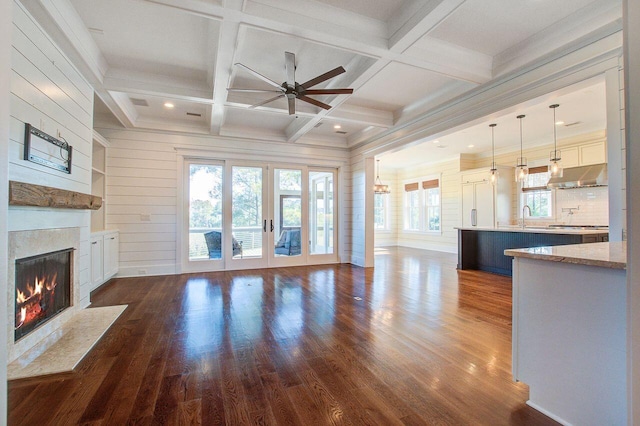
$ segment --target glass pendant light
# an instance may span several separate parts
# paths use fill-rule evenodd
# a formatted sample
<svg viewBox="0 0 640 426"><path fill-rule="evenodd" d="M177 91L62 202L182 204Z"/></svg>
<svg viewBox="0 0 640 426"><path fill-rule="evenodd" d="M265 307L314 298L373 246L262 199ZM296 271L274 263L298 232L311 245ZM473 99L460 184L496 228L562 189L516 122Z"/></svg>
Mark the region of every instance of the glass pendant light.
<svg viewBox="0 0 640 426"><path fill-rule="evenodd" d="M526 179L528 174L528 170L527 161L525 157L523 157L523 141L522 120L526 115L518 115L517 117L520 121L520 157L518 157L516 166L515 171L515 178L516 182L524 183Z"/></svg>
<svg viewBox="0 0 640 426"><path fill-rule="evenodd" d="M556 108L559 107L559 104L554 104L549 106L549 108L553 109L553 120L554 142L554 150L550 154L550 158L549 169L551 177L562 177L564 172L560 163L561 159L561 152L557 149L556 118Z"/></svg>
<svg viewBox="0 0 640 426"><path fill-rule="evenodd" d="M374 185L374 193L377 194L388 194L391 192L388 186L381 183L379 176L379 164L380 160L377 160L377 168L376 175L377 173L376 179Z"/></svg>
<svg viewBox="0 0 640 426"><path fill-rule="evenodd" d="M498 171L496 167L495 158L494 132L495 128L498 125L494 123L489 125L491 129L492 137L492 160L490 172L490 180L491 184L495 186L497 184L498 176Z"/></svg>

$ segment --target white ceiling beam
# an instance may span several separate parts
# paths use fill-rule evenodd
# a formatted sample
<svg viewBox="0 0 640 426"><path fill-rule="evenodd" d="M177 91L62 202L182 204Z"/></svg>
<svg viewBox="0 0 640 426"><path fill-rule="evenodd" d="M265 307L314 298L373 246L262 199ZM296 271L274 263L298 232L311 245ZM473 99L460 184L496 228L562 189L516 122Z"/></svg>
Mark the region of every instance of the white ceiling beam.
<svg viewBox="0 0 640 426"><path fill-rule="evenodd" d="M403 53L416 42L431 31L440 23L452 14L466 0L430 0L423 3L419 9L413 13L409 15L408 19L402 23L399 28L389 27L389 49L394 52ZM407 7L414 7L410 3Z"/></svg>
<svg viewBox="0 0 640 426"><path fill-rule="evenodd" d="M107 62L81 18L69 0L23 0L22 3L38 22L65 52L92 84L101 84L108 67Z"/></svg>
<svg viewBox="0 0 640 426"><path fill-rule="evenodd" d="M119 92L112 92L102 89L96 89L95 92L105 104L112 112L118 121L126 128L134 128L138 117L138 115L133 105L130 101L127 95Z"/></svg>
<svg viewBox="0 0 640 426"><path fill-rule="evenodd" d="M212 134L219 135L222 125L224 122L225 104L228 94L227 88L230 82L230 78L235 55L239 41L240 23L229 19L226 19L221 22L214 68L211 84L213 88L213 105L211 110L210 123L210 130ZM234 2L234 9L240 10L243 6L242 0Z"/></svg>
<svg viewBox="0 0 640 426"><path fill-rule="evenodd" d="M191 81L166 76L143 73L127 70L110 68L105 77L102 87L106 90L131 93L143 95L167 98L183 101L212 104L211 89L204 84L198 84Z"/></svg>
<svg viewBox="0 0 640 426"><path fill-rule="evenodd" d="M453 66L446 58L430 58L426 60L419 57L404 55L399 51L389 50L388 25L356 14L349 14L349 19L344 21L342 25L336 23L334 7L332 16L328 12L311 18L306 8L319 8L315 2L297 1L290 0L285 4L293 5L292 9L284 10L279 0L264 0L259 3L247 1L243 11L228 9L199 0L180 1L176 0L143 0L149 3L172 8L212 19L228 20L261 29L286 34L293 34L297 37L315 43L345 50L373 58L380 58L387 61L394 61L446 75L452 78L481 84L489 80L485 73L474 72L474 67L464 66ZM430 20L423 17L423 21L414 24L418 26L415 32L409 31L404 43L410 44L411 37L416 37L414 33L428 27ZM451 9L453 2L464 0L441 0L442 6L436 9L437 14L443 14L447 6ZM472 55L467 62L474 60Z"/></svg>

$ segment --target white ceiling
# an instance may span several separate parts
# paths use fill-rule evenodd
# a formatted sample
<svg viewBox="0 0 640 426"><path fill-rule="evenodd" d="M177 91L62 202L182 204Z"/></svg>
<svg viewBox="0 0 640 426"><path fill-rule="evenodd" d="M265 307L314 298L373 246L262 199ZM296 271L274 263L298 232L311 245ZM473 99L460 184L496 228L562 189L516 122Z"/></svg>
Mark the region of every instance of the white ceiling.
<svg viewBox="0 0 640 426"><path fill-rule="evenodd" d="M501 72L538 59L610 24L622 15L619 0L332 0L56 0L56 13L33 13L52 22L40 22L62 41L61 46L75 46L70 56L96 88L96 94L104 105L96 110L96 121L104 119L108 109L123 127L165 130L303 144L324 144L348 149L365 143L372 137L499 77ZM317 86L330 88L353 87L353 95L319 96L315 98L332 106L330 111L296 100L296 116L289 116L284 99L251 110L249 106L269 98L270 94L228 92L227 87L266 89L273 88L235 64L240 63L279 83L285 80L285 50L296 54L296 81L301 83L341 65L346 72ZM52 7L48 0L30 0L26 7L46 11ZM147 101L148 107L134 105L130 99ZM162 106L168 100L176 105L169 111ZM343 126L339 134L332 128L336 124Z"/></svg>

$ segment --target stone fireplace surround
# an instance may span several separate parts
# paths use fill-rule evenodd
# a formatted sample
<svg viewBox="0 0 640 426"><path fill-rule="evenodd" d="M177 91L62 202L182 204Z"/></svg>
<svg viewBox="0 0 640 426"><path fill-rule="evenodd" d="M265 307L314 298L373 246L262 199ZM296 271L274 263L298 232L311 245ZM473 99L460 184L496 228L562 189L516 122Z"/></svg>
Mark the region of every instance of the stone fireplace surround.
<svg viewBox="0 0 640 426"><path fill-rule="evenodd" d="M6 323L8 340L7 345L9 363L17 359L30 349L59 329L80 309L79 302L79 284L78 253L81 231L80 227L72 227L68 228L46 229L8 232L8 283L7 287L8 297L8 319ZM71 306L35 329L27 335L14 343L15 293L15 260L64 249L75 248L71 255Z"/></svg>

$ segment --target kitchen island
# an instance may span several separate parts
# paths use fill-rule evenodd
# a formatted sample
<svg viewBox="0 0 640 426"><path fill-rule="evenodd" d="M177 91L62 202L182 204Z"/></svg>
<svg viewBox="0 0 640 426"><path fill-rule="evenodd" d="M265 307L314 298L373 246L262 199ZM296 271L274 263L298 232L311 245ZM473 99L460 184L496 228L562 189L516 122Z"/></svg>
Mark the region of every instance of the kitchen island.
<svg viewBox="0 0 640 426"><path fill-rule="evenodd" d="M513 377L529 386L530 392L527 404L564 424L589 425L627 425L626 301L626 242L616 242L506 250L505 255L513 257Z"/></svg>
<svg viewBox="0 0 640 426"><path fill-rule="evenodd" d="M588 229L537 227L501 227L497 228L469 227L459 227L458 232L458 262L457 269L463 270L470 269L481 270L502 275L512 276L512 265L511 258L504 255L504 250L518 248L565 245L608 241L608 229Z"/></svg>

